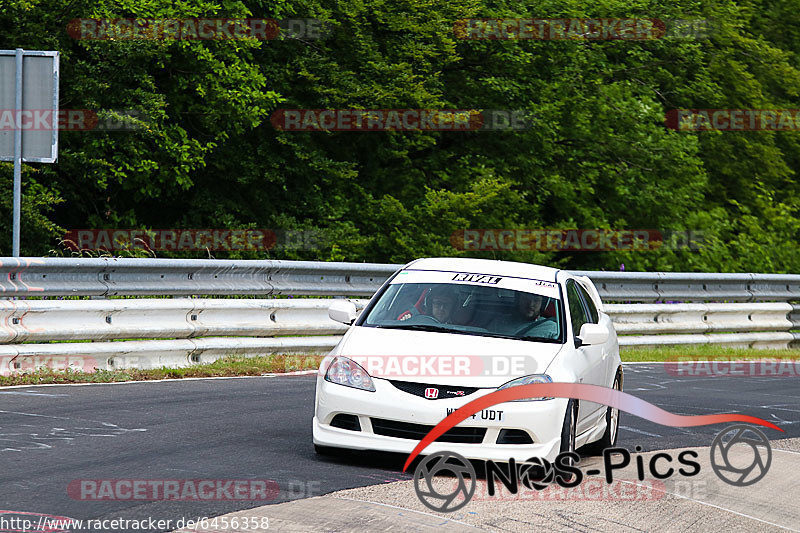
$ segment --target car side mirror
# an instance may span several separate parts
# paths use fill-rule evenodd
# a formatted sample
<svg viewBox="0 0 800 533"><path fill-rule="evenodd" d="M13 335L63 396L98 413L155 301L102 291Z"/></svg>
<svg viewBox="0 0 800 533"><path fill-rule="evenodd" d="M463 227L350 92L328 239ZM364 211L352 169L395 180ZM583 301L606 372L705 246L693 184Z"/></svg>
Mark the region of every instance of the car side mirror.
<svg viewBox="0 0 800 533"><path fill-rule="evenodd" d="M575 340L576 347L591 345L603 344L608 340L609 336L608 330L603 326L599 324L589 323L584 323L581 328L578 336Z"/></svg>
<svg viewBox="0 0 800 533"><path fill-rule="evenodd" d="M358 313L356 306L354 303L347 300L336 300L328 309L328 315L330 319L347 325L351 325L357 317Z"/></svg>

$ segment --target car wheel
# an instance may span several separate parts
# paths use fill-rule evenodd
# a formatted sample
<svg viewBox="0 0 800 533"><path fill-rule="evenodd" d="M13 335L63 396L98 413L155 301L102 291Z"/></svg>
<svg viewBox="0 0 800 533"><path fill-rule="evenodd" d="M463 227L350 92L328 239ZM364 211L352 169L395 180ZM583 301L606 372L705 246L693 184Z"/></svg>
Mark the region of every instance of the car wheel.
<svg viewBox="0 0 800 533"><path fill-rule="evenodd" d="M562 428L560 449L560 453L567 452L575 452L575 437L577 417L577 402L571 398L568 402L564 422Z"/></svg>
<svg viewBox="0 0 800 533"><path fill-rule="evenodd" d="M588 448L593 454L600 455L604 449L615 446L618 432L619 425L620 413L618 409L608 406L605 416L606 422L606 429L602 437ZM618 371L614 381L613 388L618 391L621 391L622 378Z"/></svg>

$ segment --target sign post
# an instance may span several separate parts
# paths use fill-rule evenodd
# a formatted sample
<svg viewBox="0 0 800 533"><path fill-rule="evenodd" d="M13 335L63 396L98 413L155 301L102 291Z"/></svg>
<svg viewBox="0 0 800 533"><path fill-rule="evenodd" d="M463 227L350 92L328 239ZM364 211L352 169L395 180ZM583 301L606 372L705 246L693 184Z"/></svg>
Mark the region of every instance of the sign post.
<svg viewBox="0 0 800 533"><path fill-rule="evenodd" d="M19 48L15 50L0 50L0 161L14 161L12 245L12 256L19 257L20 251L21 171L23 162L53 163L57 160L58 142L58 98L59 76L59 51L26 51Z"/></svg>

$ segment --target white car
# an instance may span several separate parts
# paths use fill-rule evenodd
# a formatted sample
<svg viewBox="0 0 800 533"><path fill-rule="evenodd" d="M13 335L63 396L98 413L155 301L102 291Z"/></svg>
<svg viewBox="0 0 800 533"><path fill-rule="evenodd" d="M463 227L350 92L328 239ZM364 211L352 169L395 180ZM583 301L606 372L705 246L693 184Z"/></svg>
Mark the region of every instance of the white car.
<svg viewBox="0 0 800 533"><path fill-rule="evenodd" d="M354 303L340 299L329 308L329 317L352 326L322 363L317 377L313 438L317 453L328 453L340 448L410 453L428 431L456 409L481 396L505 387L542 382L560 382L593 384L622 390L622 369L616 333L591 280L562 270L522 263L478 259L428 258L410 262L386 281L359 315ZM598 450L615 444L619 419L618 411L605 405L562 398L533 398L494 405L460 423L429 446L424 452L454 451L469 459L504 461L540 457L553 461L560 452L571 451L593 442Z"/></svg>

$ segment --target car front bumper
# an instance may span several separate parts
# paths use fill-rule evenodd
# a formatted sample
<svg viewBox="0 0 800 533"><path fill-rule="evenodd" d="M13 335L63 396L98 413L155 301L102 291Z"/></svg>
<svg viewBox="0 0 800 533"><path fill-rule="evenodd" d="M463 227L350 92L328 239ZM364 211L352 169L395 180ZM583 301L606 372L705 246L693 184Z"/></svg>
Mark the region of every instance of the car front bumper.
<svg viewBox="0 0 800 533"><path fill-rule="evenodd" d="M376 391L371 392L335 384L324 380L322 376L317 376L317 388L315 414L313 421L313 441L316 445L359 450L375 450L410 454L428 430L443 420L450 410L454 410L497 389L481 389L467 396L432 400L399 390L389 380L373 378ZM469 459L504 461L513 458L520 462L532 457L541 457L554 462L560 448L560 440L567 400L558 398L549 400L502 403L482 411L458 424L455 428L475 428L479 434L485 428L485 434L472 437L473 442L434 442L423 451L423 455L441 451L456 452ZM520 430L527 433L533 443L517 444L498 444L497 440L503 430ZM358 417L360 431L331 426L333 419L340 414ZM417 425L417 433L391 431L386 427Z"/></svg>

